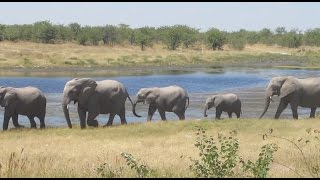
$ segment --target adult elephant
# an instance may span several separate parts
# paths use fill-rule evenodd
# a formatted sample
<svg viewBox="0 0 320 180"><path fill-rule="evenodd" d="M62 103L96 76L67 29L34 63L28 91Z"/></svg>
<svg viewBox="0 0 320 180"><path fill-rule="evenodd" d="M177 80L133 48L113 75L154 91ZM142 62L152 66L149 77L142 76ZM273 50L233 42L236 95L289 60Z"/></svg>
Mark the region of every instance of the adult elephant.
<svg viewBox="0 0 320 180"><path fill-rule="evenodd" d="M123 84L117 81L111 80L95 81L90 78L76 78L67 82L65 86L63 91L62 104L63 111L69 128L73 128L71 122L68 109L68 105L72 100L74 103L78 103L78 113L80 121L80 127L85 129L86 125L86 115L88 111L87 122L88 126L98 127L98 121L94 119L100 114L110 114L108 122L105 126L109 126L112 125L115 115L119 115L121 120L121 124L127 124L125 116L125 102L127 98L130 100L131 104L133 104L128 94L126 89Z"/></svg>
<svg viewBox="0 0 320 180"><path fill-rule="evenodd" d="M232 113L235 113L238 119L239 117L240 119L241 109L241 102L239 98L236 94L230 93L226 94L219 94L211 96L210 96L206 99L204 113L204 117L207 117L207 110L208 110L213 107L217 108L216 109L216 119L220 119L222 112L227 112L230 119L231 117L232 119Z"/></svg>
<svg viewBox="0 0 320 180"><path fill-rule="evenodd" d="M147 121L151 121L152 117L156 110L158 110L162 120L166 120L165 112L173 112L178 116L180 120L184 120L185 118L185 112L189 104L189 98L187 93L183 88L173 85L175 86L162 87L142 88L138 91L137 95L136 100L133 107L133 113L138 117L140 116L136 114L135 109L137 103L142 102L145 104L149 104L149 107ZM186 101L188 101L188 104L186 104Z"/></svg>
<svg viewBox="0 0 320 180"><path fill-rule="evenodd" d="M275 115L275 119L278 119L280 115L287 106L289 104L290 104L293 116L294 119L298 119L298 114L297 110L298 106L302 107L311 108L310 118L314 118L315 114L316 108L320 106L320 78L313 78L299 79L292 76L288 76L284 77L275 77L271 79L269 84L266 89L265 100L265 107L263 112L260 118L262 118L266 112L272 100L272 95L276 95L280 96L280 102Z"/></svg>
<svg viewBox="0 0 320 180"><path fill-rule="evenodd" d="M5 108L3 124L3 130L8 130L8 125L10 118L12 118L13 124L16 128L24 127L18 123L18 115L23 115L27 116L30 122L32 128L37 128L36 124L34 120L35 117L39 118L40 122L40 128L45 128L46 103L46 98L44 94L38 89L34 87L12 88L14 87L0 87L0 100L1 106Z"/></svg>

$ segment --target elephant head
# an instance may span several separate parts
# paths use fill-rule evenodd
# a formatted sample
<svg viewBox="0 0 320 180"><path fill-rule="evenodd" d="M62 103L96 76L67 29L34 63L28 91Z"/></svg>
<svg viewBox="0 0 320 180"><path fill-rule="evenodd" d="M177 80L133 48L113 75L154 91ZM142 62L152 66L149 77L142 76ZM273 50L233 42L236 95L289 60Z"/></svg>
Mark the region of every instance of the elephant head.
<svg viewBox="0 0 320 180"><path fill-rule="evenodd" d="M6 106L11 105L15 103L17 98L17 97L16 93L11 89L13 88L7 87L0 87L0 101L1 107L8 107Z"/></svg>
<svg viewBox="0 0 320 180"><path fill-rule="evenodd" d="M136 114L135 109L137 103L142 102L145 104L151 104L155 102L159 95L156 92L156 88L142 88L138 91L137 95L136 100L134 103L133 108L133 112L135 116L140 117L142 116Z"/></svg>
<svg viewBox="0 0 320 180"><path fill-rule="evenodd" d="M260 118L262 118L268 109L269 106L271 101L272 101L272 96L276 95L281 97L279 98L281 98L285 97L296 91L297 91L299 83L298 84L297 79L291 76L287 76L289 77L276 77L271 79L266 89L265 96L265 105L264 110Z"/></svg>
<svg viewBox="0 0 320 180"><path fill-rule="evenodd" d="M63 93L62 102L62 106L67 123L69 128L72 128L68 108L68 104L72 101L74 101L74 104L78 102L79 105L84 105L88 103L89 98L94 92L97 85L97 84L93 79L87 78L76 78L67 82L64 88Z"/></svg>
<svg viewBox="0 0 320 180"><path fill-rule="evenodd" d="M215 95L211 96L206 99L204 113L204 117L207 117L207 110L211 109L210 108L219 106L222 101L222 100L219 96Z"/></svg>

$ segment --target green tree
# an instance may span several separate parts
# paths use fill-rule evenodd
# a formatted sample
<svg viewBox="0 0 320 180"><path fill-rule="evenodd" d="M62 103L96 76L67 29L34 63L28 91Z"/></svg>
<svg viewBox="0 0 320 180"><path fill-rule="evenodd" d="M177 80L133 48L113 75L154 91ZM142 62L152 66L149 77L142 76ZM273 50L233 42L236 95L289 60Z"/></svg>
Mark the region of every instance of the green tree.
<svg viewBox="0 0 320 180"><path fill-rule="evenodd" d="M293 48L297 48L301 46L302 44L302 34L296 30L291 30L291 31L283 35L280 42L280 45L286 47Z"/></svg>
<svg viewBox="0 0 320 180"><path fill-rule="evenodd" d="M81 29L81 25L77 23L71 23L68 25L71 30L72 34L72 39L75 40L77 39L80 33Z"/></svg>
<svg viewBox="0 0 320 180"><path fill-rule="evenodd" d="M138 28L136 31L136 43L138 43L142 51L146 49L144 48L147 46L152 46L152 40L153 36L154 28L146 27L141 27L143 28Z"/></svg>
<svg viewBox="0 0 320 180"><path fill-rule="evenodd" d="M181 27L182 37L182 42L184 46L184 47L189 48L189 46L192 46L197 40L197 34L199 33L199 29L192 28L187 26L181 26L180 29Z"/></svg>
<svg viewBox="0 0 320 180"><path fill-rule="evenodd" d="M215 28L212 28L210 29L206 32L207 36L207 41L209 45L212 50L217 50L215 49L222 50L223 45L226 43L226 38L224 33L219 30Z"/></svg>
<svg viewBox="0 0 320 180"><path fill-rule="evenodd" d="M178 48L180 44L181 44L183 36L181 25L176 25L169 27L165 27L162 29L164 34L164 41L168 48L168 49L172 50L176 50L177 46Z"/></svg>
<svg viewBox="0 0 320 180"><path fill-rule="evenodd" d="M3 41L5 38L5 25L0 24L0 41Z"/></svg>
<svg viewBox="0 0 320 180"><path fill-rule="evenodd" d="M57 31L55 27L48 21L42 21L34 23L34 26L33 31L34 37L33 39L37 42L49 43L53 43L57 36Z"/></svg>
<svg viewBox="0 0 320 180"><path fill-rule="evenodd" d="M320 28L316 28L314 29L310 29L305 32L304 37L304 41L306 45L315 46L320 46Z"/></svg>
<svg viewBox="0 0 320 180"><path fill-rule="evenodd" d="M117 28L115 26L111 25L106 25L104 29L103 43L109 45L114 45L119 39L119 35L117 31Z"/></svg>
<svg viewBox="0 0 320 180"><path fill-rule="evenodd" d="M273 38L273 34L271 30L266 28L264 28L258 33L259 35L260 43L266 44L269 45L274 44Z"/></svg>

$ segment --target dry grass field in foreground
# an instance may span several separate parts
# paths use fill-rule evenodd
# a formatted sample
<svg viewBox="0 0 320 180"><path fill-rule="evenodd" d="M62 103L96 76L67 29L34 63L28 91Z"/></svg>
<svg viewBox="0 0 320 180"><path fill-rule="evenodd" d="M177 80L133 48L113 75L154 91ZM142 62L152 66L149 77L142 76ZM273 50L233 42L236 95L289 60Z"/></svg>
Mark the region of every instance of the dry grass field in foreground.
<svg viewBox="0 0 320 180"><path fill-rule="evenodd" d="M103 45L95 46L84 46L73 43L59 44L47 44L27 42L12 42L4 41L0 43L0 68L54 68L61 67L65 68L72 67L108 67L131 66L149 66L196 65L202 65L223 66L227 65L248 66L257 65L274 66L287 65L299 67L301 65L314 68L318 67L318 61L320 54L320 47L314 47L287 48L276 46L268 46L259 44L253 45L248 45L242 50L235 50L231 49L226 46L223 51L213 51L201 45L197 45L193 48L185 49L180 48L174 51L170 51L163 45L155 44L152 48L148 48L142 52L139 47L126 45L112 47Z"/></svg>
<svg viewBox="0 0 320 180"><path fill-rule="evenodd" d="M276 143L279 147L278 151L274 153L274 159L267 177L307 177L311 177L299 151L293 144L285 140L270 137L263 141L262 135L272 129L275 136L280 136L294 141L300 146L308 162L316 163L320 162L319 142L306 132L309 127L313 132L320 128L320 118L299 120L243 119L225 119L218 121L199 120L171 121L164 122L160 121L154 121L150 123L142 123L114 126L107 128L89 128L82 130L77 126L72 129L64 128L49 128L42 130L18 129L14 129L4 132L0 132L0 177L101 177L96 168L105 163L106 176L121 177L137 177L136 172L129 167L121 154L122 152L131 153L140 163L144 163L155 171L154 177L192 177L196 175L188 168L192 163L189 157L199 160L199 151L194 145L196 141L197 126L206 128L207 135L212 135L216 138L219 132L225 135L236 129L239 142L239 154L243 159L255 162L262 146L269 143ZM238 173L242 176L240 169ZM309 143L304 142L309 139ZM313 134L319 136L320 134Z"/></svg>

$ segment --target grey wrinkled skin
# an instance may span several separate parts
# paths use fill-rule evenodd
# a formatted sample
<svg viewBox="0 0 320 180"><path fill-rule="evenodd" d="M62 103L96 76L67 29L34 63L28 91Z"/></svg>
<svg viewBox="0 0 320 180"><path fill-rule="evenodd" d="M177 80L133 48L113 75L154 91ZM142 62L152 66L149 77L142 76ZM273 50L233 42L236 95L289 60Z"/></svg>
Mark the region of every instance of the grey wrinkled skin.
<svg viewBox="0 0 320 180"><path fill-rule="evenodd" d="M32 128L37 128L36 124L34 120L35 117L39 118L40 122L40 128L45 128L46 103L46 98L42 92L38 89L34 87L12 88L14 87L0 87L0 101L1 105L5 110L4 115L3 126L3 130L8 130L8 125L10 118L12 118L13 124L16 128L24 127L18 123L18 115L24 115L28 117Z"/></svg>
<svg viewBox="0 0 320 180"><path fill-rule="evenodd" d="M142 102L145 104L149 104L148 114L147 121L151 121L152 117L156 110L158 110L162 120L166 120L165 112L173 112L178 116L180 120L184 120L185 118L185 112L189 104L189 97L186 91L182 88L178 86L172 85L174 86L162 87L142 88L138 91L134 105L133 111L135 114L135 107L137 103Z"/></svg>
<svg viewBox="0 0 320 180"><path fill-rule="evenodd" d="M221 94L210 96L206 99L204 111L204 117L207 117L207 110L208 110L213 107L217 108L216 109L216 119L220 119L222 112L227 112L230 119L231 117L232 119L232 113L235 113L238 119L239 117L240 119L241 109L241 102L237 95L235 94L230 93L226 94Z"/></svg>
<svg viewBox="0 0 320 180"><path fill-rule="evenodd" d="M265 106L262 115L259 117L262 118L269 106L272 99L272 96L277 95L280 97L280 102L275 115L275 119L278 119L280 115L287 106L289 104L290 104L293 116L294 119L298 119L298 114L297 110L298 106L303 107L310 108L311 110L310 114L310 118L314 118L315 114L316 108L320 106L320 78L313 78L299 79L292 76L284 76L282 77L276 77L271 79L266 89L265 98Z"/></svg>
<svg viewBox="0 0 320 180"><path fill-rule="evenodd" d="M67 107L70 102L78 103L78 113L80 121L80 125L81 129L86 128L86 121L88 126L98 127L98 121L94 119L100 114L110 114L108 122L105 126L109 126L113 124L113 120L116 114L121 118L121 124L127 124L125 114L125 102L128 97L130 101L133 104L128 94L126 89L123 84L117 81L111 80L95 81L90 78L76 78L67 82L64 88L62 100L62 106L65 117L69 128L72 128L71 119L70 121L69 111Z"/></svg>

